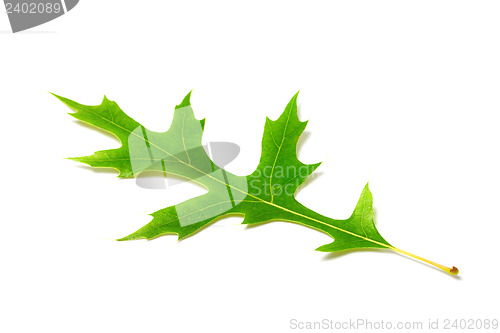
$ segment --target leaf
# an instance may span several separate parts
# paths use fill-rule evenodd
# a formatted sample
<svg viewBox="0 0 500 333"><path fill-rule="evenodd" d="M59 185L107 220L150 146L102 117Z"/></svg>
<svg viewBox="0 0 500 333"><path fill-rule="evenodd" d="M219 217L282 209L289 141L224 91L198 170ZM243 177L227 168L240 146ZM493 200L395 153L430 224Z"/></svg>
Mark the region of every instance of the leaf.
<svg viewBox="0 0 500 333"><path fill-rule="evenodd" d="M204 186L208 192L179 204L165 208L153 213L151 222L135 232L118 240L151 239L168 234L177 234L180 239L190 236L209 224L229 215L244 215L243 224L257 224L272 221L286 221L296 223L319 230L331 236L333 241L316 249L320 252L334 252L362 248L390 249L424 261L451 274L458 274L458 269L446 267L393 247L379 234L374 223L373 198L367 183L351 217L345 220L332 219L310 210L295 199L296 191L321 163L305 164L298 160L296 149L299 138L308 123L298 120L297 109L297 94L293 97L277 120L266 119L262 143L261 159L255 171L248 176L237 176L216 165L207 154L202 145L202 138L205 120L196 120L191 106L189 93L180 104L176 106L171 126L166 132L151 132L124 113L116 103L104 98L99 106L86 106L60 96L54 95L73 110L73 117L114 134L121 142L121 148L99 151L89 156L70 159L96 167L104 167L118 169L120 178L132 178L145 171L157 171L180 176Z"/></svg>

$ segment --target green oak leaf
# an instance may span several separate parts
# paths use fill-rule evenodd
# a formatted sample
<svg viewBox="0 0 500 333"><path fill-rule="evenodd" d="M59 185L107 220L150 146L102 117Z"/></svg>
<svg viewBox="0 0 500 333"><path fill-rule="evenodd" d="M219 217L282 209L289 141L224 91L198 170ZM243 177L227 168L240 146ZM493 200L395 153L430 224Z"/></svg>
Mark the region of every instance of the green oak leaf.
<svg viewBox="0 0 500 333"><path fill-rule="evenodd" d="M190 92L175 109L171 126L166 132L152 132L125 114L116 103L104 98L99 106L83 105L63 97L54 95L74 111L73 117L109 132L116 136L121 142L121 148L98 151L89 156L70 158L94 167L114 168L119 171L119 178L132 178L145 171L156 171L177 175L204 186L209 192L176 205L165 208L151 214L153 218L148 224L131 234L118 240L152 239L167 234L177 234L180 239L190 236L206 226L226 216L235 215L244 215L243 224L256 224L273 221L286 221L296 223L322 231L332 237L333 242L319 247L318 251L333 252L362 248L390 249L424 261L451 274L458 274L458 269L446 267L394 247L379 234L374 223L373 198L367 183L351 217L345 220L338 220L327 217L310 210L295 199L296 191L321 163L305 164L297 159L297 143L307 124L298 120L297 107L297 94L293 97L277 120L266 119L262 143L261 159L255 171L246 176L237 176L216 165L207 154L202 144L205 121L196 119L190 101Z"/></svg>

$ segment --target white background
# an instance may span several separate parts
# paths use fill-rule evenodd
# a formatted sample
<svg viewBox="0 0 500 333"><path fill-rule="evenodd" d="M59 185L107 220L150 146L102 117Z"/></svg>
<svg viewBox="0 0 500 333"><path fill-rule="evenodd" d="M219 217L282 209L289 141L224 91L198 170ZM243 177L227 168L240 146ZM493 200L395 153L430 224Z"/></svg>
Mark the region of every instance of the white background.
<svg viewBox="0 0 500 333"><path fill-rule="evenodd" d="M6 14L0 13L0 82L2 203L0 213L0 332L291 332L290 319L302 321L365 319L376 321L423 321L426 328L428 319L499 319L498 251L499 207L500 15L499 1L107 1L83 1L61 18L20 34L11 34ZM330 255L313 250L331 241L326 235L300 226L277 222L250 229L239 224L243 218L228 218L179 243L173 235L150 241L114 242L150 221L149 213L203 193L196 185L184 184L163 191L138 188L133 180L118 180L114 171L96 171L63 158L90 154L97 150L118 147L117 140L75 122L64 105L50 95L50 91L86 104L99 104L104 94L152 131L168 129L175 105L193 88L192 104L198 118L207 117L204 141L235 141L243 151L227 169L239 175L249 174L258 164L265 115L275 120L298 89L300 118L311 120L300 144L299 158L306 164L324 160L314 179L297 194L299 201L331 218L348 218L367 180L373 192L379 232L394 246L461 270L458 279L401 255L384 251L356 251L341 255Z"/></svg>

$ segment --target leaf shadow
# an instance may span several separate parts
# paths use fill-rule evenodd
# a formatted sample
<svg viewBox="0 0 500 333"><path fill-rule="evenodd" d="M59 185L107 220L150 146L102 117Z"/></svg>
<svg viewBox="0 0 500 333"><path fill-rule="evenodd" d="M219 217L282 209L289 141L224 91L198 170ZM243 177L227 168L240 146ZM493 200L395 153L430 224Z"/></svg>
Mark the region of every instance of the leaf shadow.
<svg viewBox="0 0 500 333"><path fill-rule="evenodd" d="M119 174L118 170L111 168L97 167L93 167L86 165L79 164L75 166L75 167L86 170L89 170L95 173L104 174L113 174L117 175ZM128 179L126 178L118 178L121 180ZM80 162L76 162L74 163L78 163Z"/></svg>
<svg viewBox="0 0 500 333"><path fill-rule="evenodd" d="M305 144L309 139L311 135L311 132L306 130L300 135L298 142L297 143L297 152L300 152Z"/></svg>
<svg viewBox="0 0 500 333"><path fill-rule="evenodd" d="M256 223L248 224L241 224L245 226L245 230L250 230L256 228L260 226L266 225L277 221L265 221Z"/></svg>
<svg viewBox="0 0 500 333"><path fill-rule="evenodd" d="M301 151L311 135L311 131L309 131L306 129L305 129L300 136L298 141L297 144L296 149L297 153ZM303 121L301 120L301 109L302 107L300 102L298 103L297 104L297 114L299 121ZM310 120L305 120L308 121Z"/></svg>
<svg viewBox="0 0 500 333"><path fill-rule="evenodd" d="M372 207L373 211L373 222L376 227L378 224L378 209L376 207Z"/></svg>

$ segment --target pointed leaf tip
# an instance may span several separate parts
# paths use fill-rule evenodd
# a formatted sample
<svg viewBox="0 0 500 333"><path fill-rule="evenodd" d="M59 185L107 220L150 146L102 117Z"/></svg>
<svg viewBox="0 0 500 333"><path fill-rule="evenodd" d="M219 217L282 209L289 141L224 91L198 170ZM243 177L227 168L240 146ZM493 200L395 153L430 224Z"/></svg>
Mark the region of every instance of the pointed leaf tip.
<svg viewBox="0 0 500 333"><path fill-rule="evenodd" d="M281 118L283 120L282 121L287 119L288 117L289 119L289 115L292 115L292 117L297 119L300 123L300 120L298 120L297 95L298 97L299 92L297 92L291 99L278 119L278 122ZM266 116L266 120L268 119Z"/></svg>
<svg viewBox="0 0 500 333"><path fill-rule="evenodd" d="M366 194L370 195L371 197L372 195L371 191L369 187L369 182L367 182L363 189L361 194L362 196Z"/></svg>
<svg viewBox="0 0 500 333"><path fill-rule="evenodd" d="M113 102L113 101L109 99L105 94L103 97L102 104L106 102L114 103Z"/></svg>
<svg viewBox="0 0 500 333"><path fill-rule="evenodd" d="M64 103L67 104L66 102L68 99L66 98L51 92L48 92L52 95Z"/></svg>
<svg viewBox="0 0 500 333"><path fill-rule="evenodd" d="M184 98L182 102L178 105L177 104L176 109L189 106L191 105L190 99L192 91L192 89Z"/></svg>

